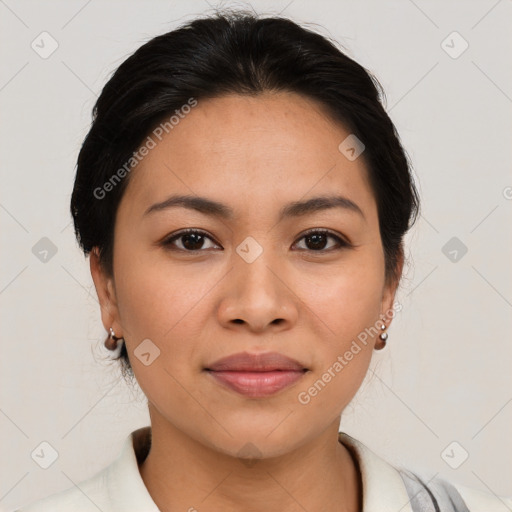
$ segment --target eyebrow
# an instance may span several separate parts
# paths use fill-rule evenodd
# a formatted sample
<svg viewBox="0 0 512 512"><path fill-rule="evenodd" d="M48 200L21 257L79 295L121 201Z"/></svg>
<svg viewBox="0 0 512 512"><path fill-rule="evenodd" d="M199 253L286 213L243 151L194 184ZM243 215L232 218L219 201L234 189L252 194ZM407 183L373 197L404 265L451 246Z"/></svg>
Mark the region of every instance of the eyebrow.
<svg viewBox="0 0 512 512"><path fill-rule="evenodd" d="M179 195L172 195L163 201L156 203L151 206L144 212L143 217L152 213L166 210L170 208L181 207L197 211L203 214L228 220L232 220L235 215L232 208L224 204L201 196ZM302 201L298 201L292 202L284 206L280 211L278 221L292 217L298 217L313 213L336 208L340 208L349 212L357 213L365 219L364 213L356 203L346 197L337 195L329 195L317 197Z"/></svg>

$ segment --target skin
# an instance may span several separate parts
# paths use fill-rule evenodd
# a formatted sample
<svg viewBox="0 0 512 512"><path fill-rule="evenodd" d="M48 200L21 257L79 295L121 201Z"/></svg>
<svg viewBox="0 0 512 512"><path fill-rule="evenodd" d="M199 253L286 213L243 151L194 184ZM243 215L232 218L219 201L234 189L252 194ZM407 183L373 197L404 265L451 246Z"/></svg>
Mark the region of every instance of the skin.
<svg viewBox="0 0 512 512"><path fill-rule="evenodd" d="M339 418L365 378L378 336L361 345L361 350L308 404L299 403L298 394L309 389L366 328L372 326L392 308L397 282L386 283L377 209L362 156L350 162L337 148L350 132L329 118L318 103L296 94L279 92L252 97L233 95L200 101L136 167L119 207L114 236L114 277L104 274L95 251L91 254L91 271L101 306L103 325L124 338L135 375L148 400L153 438L151 452L139 468L146 487L160 510L240 511L361 511L361 486L359 469L346 446L338 442ZM267 398L250 398L220 386L203 368L217 359L241 351L255 352L278 351L303 363L309 370L298 382ZM144 216L145 209L173 194L202 195L230 206L235 211L233 219L221 219L179 206ZM287 203L337 193L357 203L365 217L349 209L334 208L278 221L278 212ZM197 253L187 252L183 236L165 248L162 241L185 227L208 232ZM325 228L353 245L340 248L335 238L326 237L319 251L302 233L311 228ZM160 349L160 356L146 367L133 352L148 337ZM249 235L264 249L261 255L250 264L235 251ZM250 443L256 447L260 458L250 464L242 451Z"/></svg>

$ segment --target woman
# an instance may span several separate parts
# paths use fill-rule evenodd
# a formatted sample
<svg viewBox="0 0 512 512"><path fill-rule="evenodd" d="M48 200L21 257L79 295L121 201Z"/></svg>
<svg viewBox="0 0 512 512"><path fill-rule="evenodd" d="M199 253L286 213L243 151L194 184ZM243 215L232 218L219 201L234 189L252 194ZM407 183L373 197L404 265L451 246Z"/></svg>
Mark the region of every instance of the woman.
<svg viewBox="0 0 512 512"><path fill-rule="evenodd" d="M394 300L404 264L403 237L417 217L419 202L407 159L393 124L380 103L378 81L326 39L287 20L234 12L197 20L146 43L121 65L98 97L92 126L81 148L71 204L77 238L89 260L105 329L110 333L104 345L118 354L126 376L134 376L147 397L152 425L130 433L117 460L79 486L38 501L21 511L269 511L489 511L512 505L512 501L439 480L425 482L408 470L394 468L350 435L338 431L341 414L357 392L367 372L373 351L385 347L388 329L400 304Z"/></svg>

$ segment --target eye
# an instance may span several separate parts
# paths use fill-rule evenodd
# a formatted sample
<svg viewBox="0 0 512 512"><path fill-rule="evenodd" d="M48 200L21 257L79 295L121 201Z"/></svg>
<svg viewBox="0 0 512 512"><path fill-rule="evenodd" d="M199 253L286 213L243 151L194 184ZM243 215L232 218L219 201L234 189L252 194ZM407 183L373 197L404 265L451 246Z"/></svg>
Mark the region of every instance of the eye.
<svg viewBox="0 0 512 512"><path fill-rule="evenodd" d="M351 244L345 240L331 232L327 230L315 229L316 230L311 230L304 234L299 240L305 240L305 244L310 246L303 249L312 252L330 252L333 250L339 249L347 247L351 247ZM338 247L325 249L328 238L334 239L338 245Z"/></svg>
<svg viewBox="0 0 512 512"><path fill-rule="evenodd" d="M164 240L163 245L172 250L179 250L189 252L199 251L205 248L204 245L206 239L213 241L213 239L204 232L196 229L186 229ZM174 242L179 240L182 239L181 243L181 247L175 245Z"/></svg>
<svg viewBox="0 0 512 512"><path fill-rule="evenodd" d="M164 240L162 245L172 250L177 250L185 252L193 252L211 248L213 247L205 247L205 243L208 239L213 242L213 239L205 232L201 230L189 228L181 231ZM312 252L328 252L338 249L352 247L350 243L330 231L323 229L314 229L305 233L299 240L305 240L307 247L300 249ZM332 239L337 243L338 247L326 247L328 239ZM215 243L215 247L221 247ZM174 244L178 241L179 245Z"/></svg>

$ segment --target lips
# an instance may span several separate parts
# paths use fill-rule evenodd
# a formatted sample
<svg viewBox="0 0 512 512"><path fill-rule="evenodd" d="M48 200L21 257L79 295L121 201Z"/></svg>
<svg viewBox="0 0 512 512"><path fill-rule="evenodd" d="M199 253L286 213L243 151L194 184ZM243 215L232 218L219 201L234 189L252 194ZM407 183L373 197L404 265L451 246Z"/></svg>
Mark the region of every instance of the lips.
<svg viewBox="0 0 512 512"><path fill-rule="evenodd" d="M220 359L206 367L205 371L214 378L214 381L238 393L251 398L262 398L273 394L293 384L302 378L308 370L302 363L276 352L270 352L259 354L250 354L245 352L236 354Z"/></svg>
<svg viewBox="0 0 512 512"><path fill-rule="evenodd" d="M245 352L231 355L227 357L218 360L207 367L206 370L215 371L232 371L261 372L279 370L299 371L308 370L305 366L299 362L282 354L275 352L269 352L257 354L252 354Z"/></svg>

